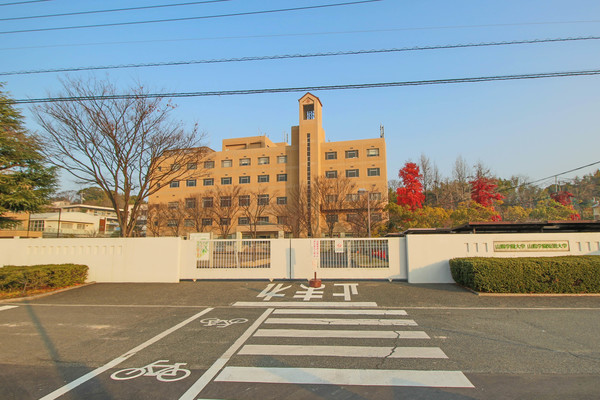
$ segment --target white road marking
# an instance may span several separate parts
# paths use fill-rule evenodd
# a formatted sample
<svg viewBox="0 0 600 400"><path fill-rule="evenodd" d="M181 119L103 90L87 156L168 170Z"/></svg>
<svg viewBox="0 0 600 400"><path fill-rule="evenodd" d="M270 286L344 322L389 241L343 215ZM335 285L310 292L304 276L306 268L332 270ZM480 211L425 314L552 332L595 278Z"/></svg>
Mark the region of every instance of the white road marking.
<svg viewBox="0 0 600 400"><path fill-rule="evenodd" d="M371 338L376 339L431 339L424 331L387 331L359 330L315 330L293 329L260 329L253 335L257 337L292 337L325 338L356 338L367 339Z"/></svg>
<svg viewBox="0 0 600 400"><path fill-rule="evenodd" d="M275 383L286 384L322 384L345 385L376 386L394 386L470 388L474 387L461 371L432 371L410 370L382 370L348 369L302 368L269 368L247 367L226 367L215 380L221 382Z"/></svg>
<svg viewBox="0 0 600 400"><path fill-rule="evenodd" d="M254 302L240 301L232 304L237 307L288 307L331 307L354 308L360 308L377 307L377 302L304 302L290 301L276 302L272 301L268 302Z"/></svg>
<svg viewBox="0 0 600 400"><path fill-rule="evenodd" d="M55 399L70 391L80 385L112 368L136 354L136 353L153 344L165 337L214 309L212 308L207 308L178 324L166 330L143 343L102 366L63 386L40 399L41 400L46 400Z"/></svg>
<svg viewBox="0 0 600 400"><path fill-rule="evenodd" d="M316 314L325 315L366 315L389 316L406 316L407 312L404 310L391 310L379 309L367 310L345 309L278 309L273 312L273 314L283 314L306 315L318 315Z"/></svg>
<svg viewBox="0 0 600 400"><path fill-rule="evenodd" d="M414 320L406 319L347 319L325 318L269 318L264 322L268 324L292 324L315 325L356 325L379 326L418 326Z"/></svg>
<svg viewBox="0 0 600 400"><path fill-rule="evenodd" d="M212 364L212 366L187 390L180 398L180 400L193 400L219 372L236 352L252 335L268 316L272 313L273 309L269 308L244 332L222 356Z"/></svg>
<svg viewBox="0 0 600 400"><path fill-rule="evenodd" d="M448 358L440 348L436 347L383 347L361 346L342 346L320 345L313 346L293 345L246 345L237 353L240 355L260 355L283 356L317 356L340 357L382 358Z"/></svg>
<svg viewBox="0 0 600 400"><path fill-rule="evenodd" d="M9 305L5 306L0 306L0 311L8 310L11 309L16 308L19 306L14 306Z"/></svg>

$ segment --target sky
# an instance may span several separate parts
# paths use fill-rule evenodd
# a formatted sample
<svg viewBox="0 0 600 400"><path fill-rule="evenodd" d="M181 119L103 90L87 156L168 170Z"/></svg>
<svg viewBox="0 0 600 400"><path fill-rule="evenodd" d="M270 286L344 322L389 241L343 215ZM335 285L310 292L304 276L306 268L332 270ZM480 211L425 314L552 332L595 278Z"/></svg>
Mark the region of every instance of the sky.
<svg viewBox="0 0 600 400"><path fill-rule="evenodd" d="M108 79L125 92L140 83L153 92L199 92L416 81L593 70L600 70L600 39L590 40L320 57L52 73L6 74L11 72L82 67L368 50L567 38L600 37L600 2L596 1L426 1L383 0L356 3L359 0L228 0L214 1L120 0L46 0L42 1L0 0L0 80L13 99L32 99L60 95L62 78ZM328 141L379 138L380 125L384 125L387 150L388 179L397 179L398 170L408 161L418 161L422 153L435 163L444 177L451 177L453 164L459 155L472 165L480 161L498 177L522 176L534 181L590 164L597 164L558 177L564 181L600 168L600 75L553 78L337 90L313 90L323 103L323 124ZM222 139L266 134L273 142L282 142L292 126L298 124L298 102L303 92L176 98L173 117L190 125L197 123L211 149L220 150ZM186 3L198 3L168 7L26 19L13 18ZM190 20L71 29L40 29L186 18ZM31 130L38 130L26 104L20 107ZM72 180L64 175L62 185L64 189L76 188ZM229 14L246 14L213 18L206 17ZM555 182L552 177L541 184Z"/></svg>

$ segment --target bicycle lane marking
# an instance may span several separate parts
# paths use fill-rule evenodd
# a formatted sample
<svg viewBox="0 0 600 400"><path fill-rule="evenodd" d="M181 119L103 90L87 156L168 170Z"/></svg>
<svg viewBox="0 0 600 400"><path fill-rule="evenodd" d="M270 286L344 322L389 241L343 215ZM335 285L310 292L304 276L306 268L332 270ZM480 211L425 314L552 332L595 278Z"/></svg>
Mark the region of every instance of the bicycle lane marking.
<svg viewBox="0 0 600 400"><path fill-rule="evenodd" d="M113 368L122 362L133 356L138 352L155 343L200 317L215 309L213 308L208 308L189 318L157 335L136 347L98 368L65 385L43 397L39 400L53 400L72 390L82 384L110 369Z"/></svg>
<svg viewBox="0 0 600 400"><path fill-rule="evenodd" d="M269 316L273 312L274 308L268 308L233 344L219 359L215 361L207 371L182 395L179 400L194 400L196 397L206 386L221 370L235 353L252 335Z"/></svg>

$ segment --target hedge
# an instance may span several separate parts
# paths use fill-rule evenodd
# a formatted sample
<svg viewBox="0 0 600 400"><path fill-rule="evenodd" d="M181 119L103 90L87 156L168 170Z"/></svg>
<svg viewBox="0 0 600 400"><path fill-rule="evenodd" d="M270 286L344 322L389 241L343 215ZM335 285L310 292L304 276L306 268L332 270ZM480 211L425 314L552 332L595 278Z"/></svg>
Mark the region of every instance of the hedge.
<svg viewBox="0 0 600 400"><path fill-rule="evenodd" d="M52 288L65 287L74 285L84 283L87 277L88 267L84 265L70 264L63 264L59 265L53 264L48 265L20 266L6 266L0 269L0 291L7 292L11 292L20 290L24 292L30 290L45 288Z"/></svg>
<svg viewBox="0 0 600 400"><path fill-rule="evenodd" d="M600 293L600 256L563 256L559 257L532 257L510 258L456 258L450 260L450 268L453 279L459 284L479 292L500 293Z"/></svg>

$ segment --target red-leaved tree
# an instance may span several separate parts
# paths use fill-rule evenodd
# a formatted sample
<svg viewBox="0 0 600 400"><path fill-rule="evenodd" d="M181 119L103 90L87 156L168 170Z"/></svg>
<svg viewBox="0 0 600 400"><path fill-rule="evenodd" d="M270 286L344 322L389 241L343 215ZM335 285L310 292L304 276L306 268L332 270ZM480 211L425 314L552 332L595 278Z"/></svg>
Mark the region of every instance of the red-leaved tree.
<svg viewBox="0 0 600 400"><path fill-rule="evenodd" d="M418 208L421 208L425 198L423 191L422 176L418 167L415 163L407 162L403 168L398 172L404 186L397 189L397 204L409 207L410 211L414 211Z"/></svg>
<svg viewBox="0 0 600 400"><path fill-rule="evenodd" d="M568 217L572 220L578 220L582 217L575 210L572 204L572 200L573 194L567 191L559 191L551 194L550 193L550 197L555 201L565 206L569 207L573 209L573 213Z"/></svg>
<svg viewBox="0 0 600 400"><path fill-rule="evenodd" d="M481 176L469 182L471 185L471 199L480 205L494 209L493 204L494 200L501 200L505 197L499 193L495 193L498 186L495 179L494 179ZM494 221L501 221L501 215L494 215L491 219Z"/></svg>

